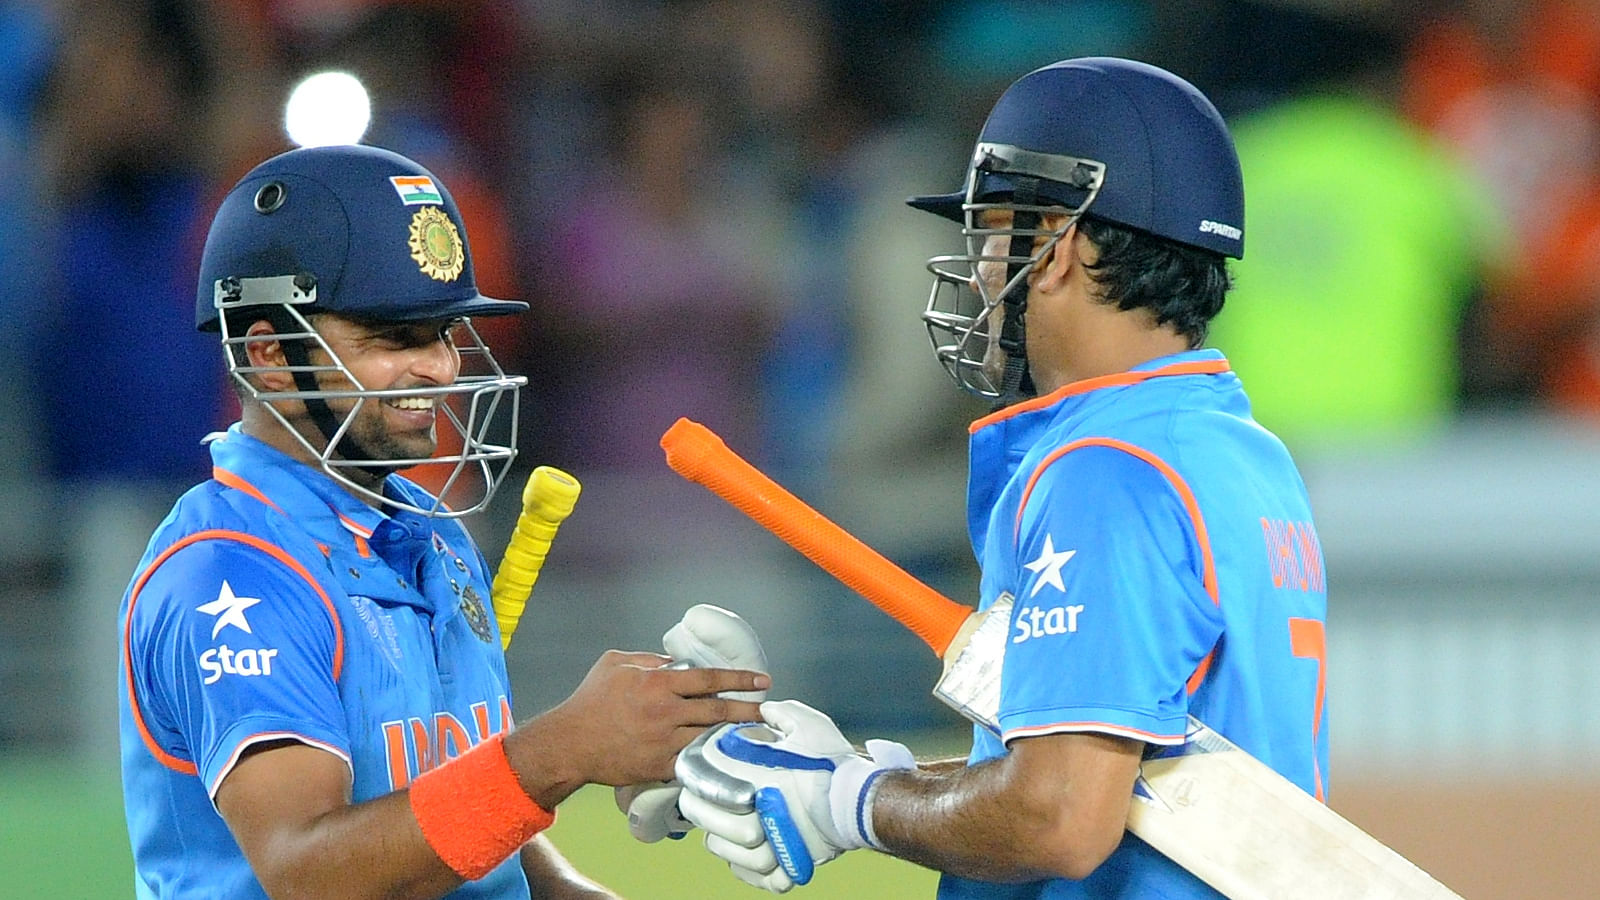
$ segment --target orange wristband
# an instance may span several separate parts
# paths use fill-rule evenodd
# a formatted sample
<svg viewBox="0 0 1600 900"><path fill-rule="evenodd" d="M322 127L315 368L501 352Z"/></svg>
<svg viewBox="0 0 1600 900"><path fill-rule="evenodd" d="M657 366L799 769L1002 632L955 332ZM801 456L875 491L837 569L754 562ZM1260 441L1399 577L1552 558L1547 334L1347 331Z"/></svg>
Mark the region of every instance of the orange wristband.
<svg viewBox="0 0 1600 900"><path fill-rule="evenodd" d="M504 752L503 735L497 735L443 766L420 775L409 788L410 805L426 841L444 863L468 881L484 877L536 834L554 824L555 814L538 806L524 791Z"/></svg>

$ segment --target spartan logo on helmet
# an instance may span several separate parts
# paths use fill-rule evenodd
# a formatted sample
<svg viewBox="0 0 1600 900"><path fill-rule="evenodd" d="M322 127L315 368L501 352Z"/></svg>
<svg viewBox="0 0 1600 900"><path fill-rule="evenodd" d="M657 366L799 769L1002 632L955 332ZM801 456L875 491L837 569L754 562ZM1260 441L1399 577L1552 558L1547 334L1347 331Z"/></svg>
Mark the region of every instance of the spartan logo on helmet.
<svg viewBox="0 0 1600 900"><path fill-rule="evenodd" d="M432 278L444 282L454 281L463 271L465 257L460 234L455 225L440 208L429 206L418 211L411 219L409 241L412 259L417 262L422 272Z"/></svg>

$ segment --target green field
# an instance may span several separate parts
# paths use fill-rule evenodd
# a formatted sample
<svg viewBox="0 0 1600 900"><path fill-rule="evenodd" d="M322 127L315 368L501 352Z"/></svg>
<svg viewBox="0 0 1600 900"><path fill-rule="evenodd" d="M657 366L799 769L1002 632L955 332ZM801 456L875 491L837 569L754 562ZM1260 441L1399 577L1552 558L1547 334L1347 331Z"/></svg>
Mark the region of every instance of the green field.
<svg viewBox="0 0 1600 900"><path fill-rule="evenodd" d="M87 772L70 765L0 759L0 896L22 900L87 900L131 897L131 859L121 810L120 789L114 773ZM581 791L562 806L550 837L582 870L627 897L643 900L749 900L770 895L736 881L723 864L702 849L698 836L646 846L630 838L607 789L591 787ZM929 900L933 896L936 874L873 852L856 852L825 866L800 896Z"/></svg>

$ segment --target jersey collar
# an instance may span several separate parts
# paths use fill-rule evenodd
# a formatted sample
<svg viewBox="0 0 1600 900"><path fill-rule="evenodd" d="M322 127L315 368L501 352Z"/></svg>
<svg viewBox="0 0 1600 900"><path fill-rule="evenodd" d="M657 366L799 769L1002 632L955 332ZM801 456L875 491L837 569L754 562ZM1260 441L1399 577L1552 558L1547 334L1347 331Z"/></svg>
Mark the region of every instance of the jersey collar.
<svg viewBox="0 0 1600 900"><path fill-rule="evenodd" d="M283 513L294 517L324 541L337 529L367 539L389 518L386 514L360 501L326 474L243 432L240 423L236 423L211 444L215 478L223 483L246 492Z"/></svg>
<svg viewBox="0 0 1600 900"><path fill-rule="evenodd" d="M1056 406L1065 400L1108 388L1130 386L1158 378L1185 375L1215 375L1232 371L1221 351L1205 348L1156 358L1134 367L1128 371L1086 379L1070 383L1050 393L1000 409L971 423L969 433L973 434L990 425L1012 419L1023 414Z"/></svg>

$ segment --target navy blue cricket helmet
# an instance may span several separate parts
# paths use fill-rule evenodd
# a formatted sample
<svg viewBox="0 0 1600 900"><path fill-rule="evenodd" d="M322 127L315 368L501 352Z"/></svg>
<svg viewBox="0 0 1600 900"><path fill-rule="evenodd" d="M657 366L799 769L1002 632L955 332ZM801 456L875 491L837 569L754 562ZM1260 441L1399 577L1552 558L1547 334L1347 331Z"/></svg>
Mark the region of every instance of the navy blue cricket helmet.
<svg viewBox="0 0 1600 900"><path fill-rule="evenodd" d="M247 279L300 277L302 289L315 285L315 300L299 306L305 311L334 312L371 320L395 321L508 314L527 310L526 303L484 297L477 289L465 227L456 204L441 181L416 162L390 151L364 144L295 149L266 160L244 176L223 200L208 233L201 263L196 306L196 326L202 330L217 330L220 304L253 305L247 289L241 297L236 288Z"/></svg>
<svg viewBox="0 0 1600 900"><path fill-rule="evenodd" d="M1243 257L1244 195L1240 166L1232 138L1215 106L1192 84L1162 68L1123 58L1089 57L1061 61L1026 74L1009 86L992 108L977 143L1018 149L1033 155L1094 160L1104 165L1103 182L1088 215L1235 258ZM979 152L968 172L969 185L958 192L909 199L909 205L961 222L970 187L973 200L984 201L1012 195L1019 175L1037 177L1039 198L1075 208L1085 199L1086 190L1022 163L987 165Z"/></svg>
<svg viewBox="0 0 1600 900"><path fill-rule="evenodd" d="M1085 215L1223 256L1237 258L1243 255L1244 201L1240 164L1230 135L1218 111L1193 85L1158 67L1126 59L1094 57L1064 60L1028 73L1009 86L991 109L974 149L962 191L909 199L909 205L962 223L968 246L966 254L935 256L926 263L935 280L923 317L937 358L958 386L978 396L1007 403L1035 394L1026 354L1027 272ZM980 263L1005 265L1005 286L994 290L978 275ZM989 209L1012 214L992 221L982 215ZM988 240L1007 237L1002 252ZM1062 215L1066 224L1044 226Z"/></svg>
<svg viewBox="0 0 1600 900"><path fill-rule="evenodd" d="M371 146L345 145L297 149L277 155L254 168L225 197L212 223L203 252L196 303L196 325L201 330L218 331L231 378L251 400L259 403L326 473L356 495L378 505L438 516L462 516L485 509L514 461L520 388L527 378L506 374L470 323L472 317L524 312L528 304L486 297L477 290L466 232L458 208L443 184L425 168L398 154ZM461 319L461 326L440 334L457 349L458 370L449 384L362 385L309 318L320 311L366 322L393 323ZM388 446L372 446L351 427L361 416L376 416L385 403L435 411L433 454L404 455ZM424 465L442 473L438 497L417 489L384 489L375 479ZM270 341L282 347L283 365L256 367L249 362L246 345ZM264 390L255 377L274 368L291 374L296 390ZM291 420L302 408L321 435L319 441ZM256 336L242 329L264 318L274 328ZM477 489L476 498L444 497L459 487ZM498 420L507 419L510 441L498 436ZM462 357L473 361L475 371L460 371ZM455 436L446 443L437 440L440 427ZM239 319L224 312L247 310Z"/></svg>

